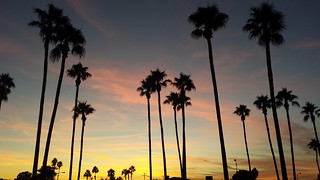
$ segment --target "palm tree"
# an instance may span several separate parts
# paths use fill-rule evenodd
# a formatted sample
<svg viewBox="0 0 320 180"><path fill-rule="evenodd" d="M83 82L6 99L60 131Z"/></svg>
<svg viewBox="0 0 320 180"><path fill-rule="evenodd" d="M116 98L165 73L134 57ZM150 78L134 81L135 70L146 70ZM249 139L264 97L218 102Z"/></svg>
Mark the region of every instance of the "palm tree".
<svg viewBox="0 0 320 180"><path fill-rule="evenodd" d="M59 44L57 44L55 48L51 51L50 58L51 56L52 61L57 61L62 57L61 61L61 65L59 77L57 87L53 109L50 123L49 127L44 156L43 165L46 165L48 157L49 152L52 133L56 115L58 106L61 87L62 82L65 68L65 62L68 56L69 51L71 51L71 54L77 56L81 57L85 55L85 50L83 46L86 42L81 30L77 29L70 24L69 24L64 27L59 29L58 34L59 40Z"/></svg>
<svg viewBox="0 0 320 180"><path fill-rule="evenodd" d="M86 71L88 71L88 67L83 67L81 63L79 62L78 64L74 64L71 69L68 69L67 72L67 76L68 76L72 78L77 80L75 80L76 88L75 99L75 103L74 107L76 107L77 106L79 90L79 87L81 83L81 81L83 81L92 76L91 75L91 74ZM75 131L76 121L75 116L73 116L73 122L72 133L71 146L71 150L69 174L69 180L73 179L72 178L72 172L73 160L74 142Z"/></svg>
<svg viewBox="0 0 320 180"><path fill-rule="evenodd" d="M36 141L35 148L34 160L33 165L33 172L34 178L37 173L40 143L41 131L43 114L45 94L47 78L48 61L49 51L49 44L55 44L57 40L56 35L57 28L64 24L69 23L69 18L63 15L62 9L58 8L49 3L47 12L38 8L34 8L34 13L36 13L39 19L31 21L28 25L32 27L36 27L40 29L39 34L44 44L44 62L43 75L41 95L38 121Z"/></svg>
<svg viewBox="0 0 320 180"><path fill-rule="evenodd" d="M214 32L225 26L228 20L228 15L219 11L217 5L209 5L206 7L198 7L197 11L189 16L188 20L197 28L191 32L191 37L197 39L202 38L202 37L206 39L208 45L209 57L210 68L211 72L211 76L214 94L216 110L218 126L222 158L223 169L224 173L224 179L229 180L226 152L224 141L223 131L222 124L219 101L218 90L215 72L213 60L213 54L212 49L211 38L213 38L213 32Z"/></svg>
<svg viewBox="0 0 320 180"><path fill-rule="evenodd" d="M265 2L260 5L261 6L256 7L252 7L250 13L250 17L247 21L246 25L243 27L243 31L248 32L249 36L249 39L258 39L259 46L265 47L266 53L267 68L268 74L269 86L271 102L272 109L275 128L278 146L281 167L282 173L282 180L287 180L288 179L283 149L280 128L276 108L275 101L274 88L272 68L271 62L270 47L270 43L274 45L278 46L284 43L284 39L281 33L285 28L284 17L283 13L276 10L272 4Z"/></svg>
<svg viewBox="0 0 320 180"><path fill-rule="evenodd" d="M108 172L108 176L110 179L111 180L115 180L115 170L111 169L109 169Z"/></svg>
<svg viewBox="0 0 320 180"><path fill-rule="evenodd" d="M4 74L3 72L0 76L0 111L1 109L1 105L2 101L7 102L8 100L8 96L11 92L11 88L15 88L15 84L14 84L13 80L8 73Z"/></svg>
<svg viewBox="0 0 320 180"><path fill-rule="evenodd" d="M125 179L126 180L127 180L127 176L129 175L130 171L127 169L123 169L121 174L124 175ZM128 177L128 179L129 179L129 178Z"/></svg>
<svg viewBox="0 0 320 180"><path fill-rule="evenodd" d="M135 166L130 166L129 168L129 172L131 176L131 180L132 180L133 171L134 173L136 171Z"/></svg>
<svg viewBox="0 0 320 180"><path fill-rule="evenodd" d="M317 140L313 139L311 139L311 141L308 145L309 149L313 149L316 153L316 161L318 170L318 174L320 174L319 159L318 161L319 154L319 150L318 152L320 145L320 144Z"/></svg>
<svg viewBox="0 0 320 180"><path fill-rule="evenodd" d="M265 122L268 138L270 148L273 159L274 167L276 172L277 180L280 180L277 164L275 156L271 139L268 122L267 117L267 109L270 108L271 108L271 102L268 96L266 95L267 96L260 95L262 96L258 96L256 100L255 100L253 104L255 105L257 109L262 110L262 112L264 116Z"/></svg>
<svg viewBox="0 0 320 180"><path fill-rule="evenodd" d="M79 180L80 179L80 175L82 159L83 145L84 129L86 121L86 116L93 113L95 110L89 103L88 105L86 100L85 102L79 102L78 105L72 110L76 112L75 115L77 119L81 114L82 126L81 136L80 147L80 155L79 162L78 175L77 179Z"/></svg>
<svg viewBox="0 0 320 180"><path fill-rule="evenodd" d="M187 174L186 155L186 135L185 128L186 124L185 119L185 106L191 105L190 98L186 96L186 91L196 90L194 89L196 89L194 84L192 80L190 79L190 75L186 75L182 73L180 73L180 77L179 78L175 77L174 80L174 82L172 82L172 85L176 87L180 92L180 96L178 101L179 105L178 103L179 110L180 108L182 112L182 126L183 134L182 132L183 137L182 150L182 166L183 164L182 170L183 168L182 175L182 179L187 179Z"/></svg>
<svg viewBox="0 0 320 180"><path fill-rule="evenodd" d="M234 114L235 114L241 117L242 125L243 125L244 137L246 150L248 162L249 170L251 173L251 164L250 160L248 147L247 142L246 133L245 122L245 118L247 115L248 117L250 113L250 109L248 109L246 105L241 105L240 103L239 107L236 107L236 111L235 109Z"/></svg>
<svg viewBox="0 0 320 180"><path fill-rule="evenodd" d="M92 170L92 174L93 172L95 175L94 174L94 179L96 180L96 174L97 172L98 174L99 170L97 166L94 166Z"/></svg>
<svg viewBox="0 0 320 180"><path fill-rule="evenodd" d="M312 103L308 102L306 102L306 105L301 108L304 109L300 112L305 115L303 119L306 123L310 118L313 125L316 141L319 142L319 140L316 127L315 120L315 116L316 114L319 118L320 113L320 109ZM320 151L320 146L319 148L319 153Z"/></svg>
<svg viewBox="0 0 320 180"><path fill-rule="evenodd" d="M155 91L154 87L153 86L151 81L151 77L149 75L147 78L142 80L141 82L141 86L137 88L137 91L140 92L140 96L146 96L147 102L148 120L148 132L149 150L149 174L150 180L152 180L152 159L151 142L151 125L150 108L150 103L151 93Z"/></svg>
<svg viewBox="0 0 320 180"><path fill-rule="evenodd" d="M158 69L154 70L156 71L151 71L150 79L152 83L152 87L153 92L157 91L158 99L158 106L159 118L161 134L162 150L163 157L164 175L164 179L167 180L167 174L166 159L165 150L164 135L162 119L161 108L161 98L160 94L162 87L166 87L168 82L172 82L168 79L165 79L167 75L165 72L166 71L161 71Z"/></svg>
<svg viewBox="0 0 320 180"><path fill-rule="evenodd" d="M60 171L60 170L63 165L62 161L59 161L57 164L58 171L57 176L57 180L59 179Z"/></svg>
<svg viewBox="0 0 320 180"><path fill-rule="evenodd" d="M167 104L171 104L173 108L174 114L175 131L176 135L176 140L178 153L180 168L181 174L181 178L183 174L183 168L181 156L180 146L178 132L177 120L176 113L178 109L180 103L179 101L180 97L179 93L173 92L171 92L170 95L166 96L167 99L162 103Z"/></svg>
<svg viewBox="0 0 320 180"><path fill-rule="evenodd" d="M90 170L86 170L84 174L84 178L85 176L87 180L88 180L88 178L92 176Z"/></svg>
<svg viewBox="0 0 320 180"><path fill-rule="evenodd" d="M293 141L291 125L289 113L289 103L291 103L293 107L294 106L300 107L299 103L295 100L298 98L296 95L292 94L292 92L290 89L288 92L287 88L282 88L282 90L278 92L278 93L275 98L276 98L276 103L280 108L280 106L284 106L286 113L288 125L290 141L291 154L292 158L293 176L294 180L296 180L297 179L296 174L295 164L294 155Z"/></svg>

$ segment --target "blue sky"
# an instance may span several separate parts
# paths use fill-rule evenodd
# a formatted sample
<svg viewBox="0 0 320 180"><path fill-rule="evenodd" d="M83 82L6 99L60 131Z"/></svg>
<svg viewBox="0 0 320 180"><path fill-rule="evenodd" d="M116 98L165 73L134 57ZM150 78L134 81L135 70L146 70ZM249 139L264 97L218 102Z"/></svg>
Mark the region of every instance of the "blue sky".
<svg viewBox="0 0 320 180"><path fill-rule="evenodd" d="M251 110L251 115L246 119L248 144L253 166L260 171L259 179L271 179L275 177L262 114L252 104L256 96L268 93L268 84L266 70L265 51L253 40L249 40L242 28L249 16L249 7L258 5L263 1L201 1L182 0L168 1L83 1L60 0L53 3L59 7L70 17L74 26L82 30L87 40L85 57L81 61L93 76L81 84L80 99L88 101L97 111L89 117L86 125L83 164L83 172L97 165L100 170L98 177L106 177L108 169L114 168L118 177L123 169L135 164L137 170L133 179L143 179L143 173L148 173L147 125L146 102L136 91L141 79L145 78L151 70L158 68L167 72L168 78L172 79L182 73L190 74L198 90L190 93L193 105L187 108L188 177L192 179L202 179L206 175L212 175L218 179L222 178L222 172L218 132L208 62L207 46L204 39L196 40L190 38L190 33L194 28L186 18L200 6L216 3L221 11L229 15L229 21L225 28L215 33L213 40L214 61L216 70L230 176L235 172L234 158L238 160L238 168L247 169L242 127L240 118L232 114L238 104L246 104ZM9 101L3 104L0 114L0 177L13 179L20 171L31 171L39 107L43 60L43 45L38 34L38 29L28 27L27 23L37 18L32 7L46 9L49 1L3 1L0 10L0 73L9 73L14 79L16 87L9 96ZM308 101L320 106L319 90L320 41L319 2L314 0L304 2L283 0L273 2L276 8L285 14L286 29L283 33L285 45L271 48L275 88L277 92L285 86L298 96L301 105ZM66 179L68 174L72 118L72 109L75 89L73 80L65 76L62 87L59 107L54 129L49 159L56 157L63 162L61 179ZM299 179L313 179L317 171L314 159L315 153L307 148L307 144L314 135L311 123L302 121L301 109L293 107L291 113L297 172L301 172ZM179 176L179 168L174 135L173 117L172 107L163 104L163 113L168 169L169 176ZM42 159L60 65L49 63L47 92L40 155ZM154 176L158 178L162 177L162 161L159 126L156 102L156 97L151 97ZM289 177L292 175L288 132L284 109L278 109L280 123ZM75 146L74 175L77 170L81 124L78 120ZM67 60L66 69L80 61L71 55ZM273 123L270 115L269 120L274 146L276 146ZM175 88L169 87L162 92L162 100Z"/></svg>

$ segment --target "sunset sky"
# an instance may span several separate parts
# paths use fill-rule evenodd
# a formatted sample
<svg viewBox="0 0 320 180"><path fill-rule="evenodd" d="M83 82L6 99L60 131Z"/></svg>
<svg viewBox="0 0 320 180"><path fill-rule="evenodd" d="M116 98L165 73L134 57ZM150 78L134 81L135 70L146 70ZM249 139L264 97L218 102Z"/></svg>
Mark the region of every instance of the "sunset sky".
<svg viewBox="0 0 320 180"><path fill-rule="evenodd" d="M206 41L191 39L190 34L194 27L186 19L200 6L216 3L221 11L229 15L229 20L225 28L215 33L213 40L214 61L216 70L226 149L230 178L235 172L235 158L239 169L248 169L241 118L233 114L235 107L245 103L251 110L251 115L246 119L247 137L252 167L258 168L260 180L275 180L275 174L262 113L252 105L257 96L269 94L264 48L258 46L255 40L249 40L247 34L241 30L248 18L250 7L259 5L263 0L219 0L215 1L199 0L128 1L124 0L90 1L59 0L53 2L56 6L63 9L65 14L70 17L74 26L82 30L87 42L86 47L86 56L80 60L70 55L66 64L67 69L80 61L88 67L92 77L81 84L80 89L79 100L87 100L97 111L88 117L85 128L84 149L81 177L86 169L92 170L93 166L97 166L100 171L97 175L98 179L107 177L107 171L112 167L116 172L116 176L120 176L122 170L133 165L137 168L132 177L137 180L143 180L143 175L149 173L148 164L147 108L145 97L140 97L136 90L140 85L140 81L157 68L165 70L171 80L181 72L190 75L196 87L196 91L189 93L193 104L186 109L187 135L187 170L189 179L204 179L208 174L216 179L223 179L220 147ZM14 179L20 171L32 171L42 78L44 48L37 29L28 27L27 23L38 18L33 12L33 8L47 9L48 0L12 1L1 1L0 12L0 73L9 73L14 79L16 87L9 96L9 102L3 103L0 113L0 178ZM319 82L320 52L320 0L297 1L282 0L273 2L276 8L285 14L286 29L283 33L286 42L283 46L271 48L275 89L277 93L285 86L300 98L298 100L302 106L308 101L320 106L320 86ZM63 162L62 173L59 179L64 180L68 178L73 107L75 90L74 79L64 76L57 115L53 132L49 160L56 158ZM301 173L299 180L316 178L317 170L315 159L315 152L306 146L314 135L311 121L304 122L300 107L291 107L290 112L292 124L297 174ZM168 172L169 177L180 176L174 129L172 106L162 105ZM53 105L60 63L49 63L48 78L41 141L39 165L42 161L47 133ZM159 179L163 178L162 156L157 105L157 99L154 94L151 99L153 176ZM292 178L291 158L287 123L284 109L280 108L278 113L289 179ZM73 175L76 179L79 156L81 125L79 118L76 129L74 165ZM272 117L268 116L271 129L273 143L279 165L278 153ZM176 91L173 87L169 86L161 92L162 102L171 91ZM181 116L179 112L179 124L181 126Z"/></svg>

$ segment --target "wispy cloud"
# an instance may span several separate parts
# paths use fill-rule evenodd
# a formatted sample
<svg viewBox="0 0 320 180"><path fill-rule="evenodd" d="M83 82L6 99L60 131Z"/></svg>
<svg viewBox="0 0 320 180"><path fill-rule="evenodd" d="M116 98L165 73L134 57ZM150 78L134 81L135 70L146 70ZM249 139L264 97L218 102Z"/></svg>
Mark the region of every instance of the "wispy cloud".
<svg viewBox="0 0 320 180"><path fill-rule="evenodd" d="M320 49L320 40L311 40L307 41L301 41L294 44L293 43L293 48L296 49Z"/></svg>

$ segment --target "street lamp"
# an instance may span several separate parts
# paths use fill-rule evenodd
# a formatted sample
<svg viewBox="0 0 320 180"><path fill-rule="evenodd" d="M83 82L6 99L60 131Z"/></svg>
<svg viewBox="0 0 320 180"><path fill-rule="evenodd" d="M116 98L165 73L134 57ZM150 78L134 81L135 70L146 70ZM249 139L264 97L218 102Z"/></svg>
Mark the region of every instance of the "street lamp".
<svg viewBox="0 0 320 180"><path fill-rule="evenodd" d="M237 171L237 161L238 160L234 159L236 167L236 173Z"/></svg>
<svg viewBox="0 0 320 180"><path fill-rule="evenodd" d="M303 174L301 172L297 174L297 180L298 180L299 175Z"/></svg>

